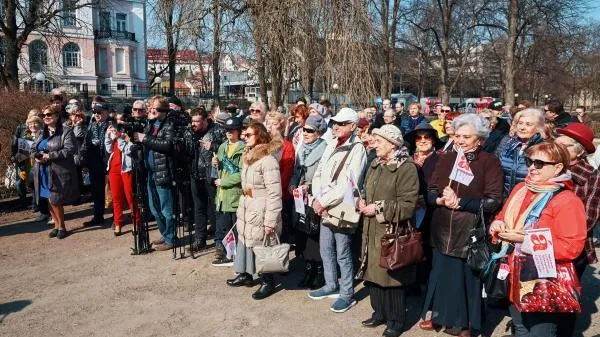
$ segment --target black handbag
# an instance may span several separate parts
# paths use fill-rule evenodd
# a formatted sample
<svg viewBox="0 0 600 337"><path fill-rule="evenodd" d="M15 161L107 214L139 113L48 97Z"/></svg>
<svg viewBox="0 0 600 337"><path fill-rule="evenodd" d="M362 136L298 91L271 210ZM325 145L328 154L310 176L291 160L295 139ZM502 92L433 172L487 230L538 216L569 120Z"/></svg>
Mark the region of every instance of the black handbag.
<svg viewBox="0 0 600 337"><path fill-rule="evenodd" d="M308 235L314 235L318 233L321 220L320 216L316 214L313 208L309 206L305 206L305 215L298 214L298 221L296 226L297 230L298 230Z"/></svg>
<svg viewBox="0 0 600 337"><path fill-rule="evenodd" d="M479 275L481 274L490 259L490 250L488 244L483 206L481 205L474 228L471 230L467 251L467 264L473 271Z"/></svg>
<svg viewBox="0 0 600 337"><path fill-rule="evenodd" d="M506 250L499 253L493 254L491 259L482 274L485 292L487 297L486 304L488 307L501 308L506 308L509 304L508 298L509 292L509 277L505 277L504 279L499 279L498 274L500 270L500 266L503 264L509 265L508 256L515 248L511 245L505 247Z"/></svg>

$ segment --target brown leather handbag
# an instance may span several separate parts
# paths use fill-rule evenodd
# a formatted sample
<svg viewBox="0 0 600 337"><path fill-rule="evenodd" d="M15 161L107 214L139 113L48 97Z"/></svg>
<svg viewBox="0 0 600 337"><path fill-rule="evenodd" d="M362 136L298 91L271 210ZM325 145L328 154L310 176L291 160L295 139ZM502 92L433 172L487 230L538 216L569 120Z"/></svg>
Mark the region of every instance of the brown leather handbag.
<svg viewBox="0 0 600 337"><path fill-rule="evenodd" d="M413 226L407 221L402 234L400 231L400 225L398 220L392 233L388 233L383 235L380 240L381 244L381 252L379 262L380 267L390 270L395 270L415 264L423 262L425 258L421 233L415 230ZM399 209L398 207L397 218L399 218Z"/></svg>

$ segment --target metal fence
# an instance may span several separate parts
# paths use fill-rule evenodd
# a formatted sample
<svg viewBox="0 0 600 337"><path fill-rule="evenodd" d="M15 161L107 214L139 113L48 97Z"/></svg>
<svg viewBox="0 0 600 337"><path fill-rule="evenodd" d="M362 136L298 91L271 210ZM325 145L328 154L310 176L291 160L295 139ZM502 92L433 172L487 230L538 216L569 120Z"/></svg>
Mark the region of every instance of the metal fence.
<svg viewBox="0 0 600 337"><path fill-rule="evenodd" d="M128 85L124 84L92 86L91 85L83 84L79 86L64 86L71 95L79 95L86 97L97 95L108 97L119 97L144 98L156 95L169 95L169 88L161 87L153 87L138 85ZM186 89L175 89L174 94L179 97L192 97L211 98L213 97L211 92L205 91Z"/></svg>

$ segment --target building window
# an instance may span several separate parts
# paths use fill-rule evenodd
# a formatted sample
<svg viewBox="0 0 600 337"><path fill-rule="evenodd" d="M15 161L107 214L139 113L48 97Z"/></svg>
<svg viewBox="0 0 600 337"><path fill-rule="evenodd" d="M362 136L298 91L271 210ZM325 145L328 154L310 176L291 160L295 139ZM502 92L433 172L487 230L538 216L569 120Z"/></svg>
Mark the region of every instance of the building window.
<svg viewBox="0 0 600 337"><path fill-rule="evenodd" d="M80 92L81 90L81 83L77 82L71 82L70 81L69 86L77 92Z"/></svg>
<svg viewBox="0 0 600 337"><path fill-rule="evenodd" d="M116 65L115 72L118 73L124 73L125 71L124 53L124 49L120 48L116 48L118 49L115 49L115 67Z"/></svg>
<svg viewBox="0 0 600 337"><path fill-rule="evenodd" d="M29 56L30 72L35 73L44 71L44 69L47 65L48 53L48 48L45 42L38 40L33 40L29 45Z"/></svg>
<svg viewBox="0 0 600 337"><path fill-rule="evenodd" d="M111 30L110 21L110 12L106 11L101 11L99 14L99 30L102 31L109 31Z"/></svg>
<svg viewBox="0 0 600 337"><path fill-rule="evenodd" d="M104 91L108 91L108 84L104 83L102 83L101 86L101 90Z"/></svg>
<svg viewBox="0 0 600 337"><path fill-rule="evenodd" d="M126 90L126 85L124 84L117 84L117 90L124 91L122 90Z"/></svg>
<svg viewBox="0 0 600 337"><path fill-rule="evenodd" d="M62 5L62 22L63 26L68 27L72 27L76 26L76 12L75 5L76 1L72 0L63 0Z"/></svg>
<svg viewBox="0 0 600 337"><path fill-rule="evenodd" d="M106 48L101 48L99 49L98 58L98 71L103 74L108 72L108 53Z"/></svg>
<svg viewBox="0 0 600 337"><path fill-rule="evenodd" d="M80 59L80 49L77 44L73 43L69 43L64 46L63 51L63 66L66 67L79 67L81 66Z"/></svg>
<svg viewBox="0 0 600 337"><path fill-rule="evenodd" d="M127 30L127 15L122 13L117 13L116 16L116 30L119 32L126 32Z"/></svg>

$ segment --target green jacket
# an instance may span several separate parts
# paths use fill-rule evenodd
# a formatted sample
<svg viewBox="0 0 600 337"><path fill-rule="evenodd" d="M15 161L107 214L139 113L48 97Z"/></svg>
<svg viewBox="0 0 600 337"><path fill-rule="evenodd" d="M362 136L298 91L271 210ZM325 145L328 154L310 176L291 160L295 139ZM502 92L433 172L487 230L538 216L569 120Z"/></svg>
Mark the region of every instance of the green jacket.
<svg viewBox="0 0 600 337"><path fill-rule="evenodd" d="M217 157L219 161L219 169L220 185L217 189L217 192L215 200L216 204L216 210L223 212L236 212L240 196L243 194L241 183L241 157L245 144L240 140L232 157L227 157L227 153L228 141L220 145L217 152ZM229 165L225 163L229 161Z"/></svg>

